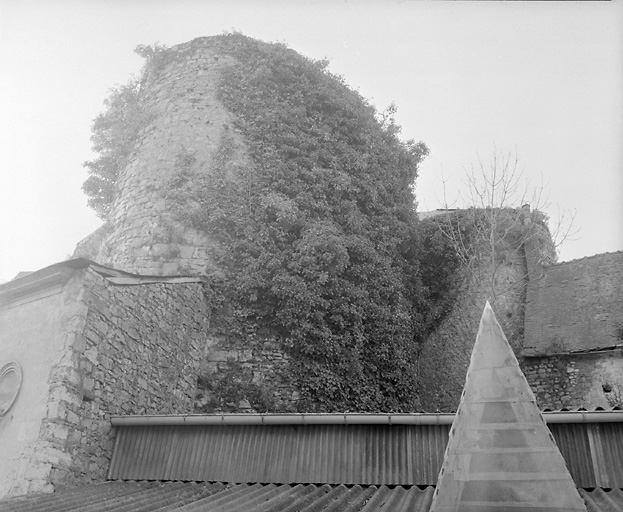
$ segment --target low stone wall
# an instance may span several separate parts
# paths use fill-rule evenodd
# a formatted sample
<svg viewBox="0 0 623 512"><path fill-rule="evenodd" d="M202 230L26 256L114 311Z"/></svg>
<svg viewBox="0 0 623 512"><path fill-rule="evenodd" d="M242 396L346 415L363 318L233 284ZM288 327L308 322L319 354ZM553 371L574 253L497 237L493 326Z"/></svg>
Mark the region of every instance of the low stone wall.
<svg viewBox="0 0 623 512"><path fill-rule="evenodd" d="M296 411L296 405L300 397L299 392L284 378L283 371L288 365L289 357L283 350L278 340L273 337L265 337L237 342L225 336L212 336L208 342L207 355L202 364L200 381L205 384L199 387L195 408L196 412L261 412L251 396L243 395L262 393L270 404L270 411ZM239 399L234 403L219 403L214 393L209 390L209 382L226 379L229 375L239 382L237 393Z"/></svg>
<svg viewBox="0 0 623 512"><path fill-rule="evenodd" d="M524 373L535 395L538 404L541 409L583 408L590 410L600 407L606 409L616 406L623 407L623 349L598 353L577 355L573 354L525 358L522 365Z"/></svg>

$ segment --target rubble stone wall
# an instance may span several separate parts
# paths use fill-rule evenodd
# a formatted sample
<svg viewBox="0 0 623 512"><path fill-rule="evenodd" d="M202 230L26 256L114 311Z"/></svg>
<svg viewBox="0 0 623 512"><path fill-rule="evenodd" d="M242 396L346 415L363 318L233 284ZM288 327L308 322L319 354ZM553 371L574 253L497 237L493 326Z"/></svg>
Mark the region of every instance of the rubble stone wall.
<svg viewBox="0 0 623 512"><path fill-rule="evenodd" d="M23 363L25 379L42 379L45 384L39 391L42 402L38 416L37 435L21 454L11 495L53 490L56 485L70 485L104 480L109 466L115 434L110 422L111 415L140 414L188 414L193 412L197 377L206 348L209 316L202 282L136 282L130 285L115 284L91 268L78 270L63 287L62 293L48 309L59 317L47 326L49 339L58 341L48 346L37 337L31 352L43 351L50 355L44 367L33 367L27 357ZM26 313L21 324L37 323L37 318Z"/></svg>
<svg viewBox="0 0 623 512"><path fill-rule="evenodd" d="M259 337L237 342L225 336L213 335L209 340L207 354L202 364L200 375L202 379L216 378L239 367L244 374L238 373L239 377L244 378L248 376L250 380L245 382L265 391L271 400L271 409L276 411L291 412L296 410L296 405L300 398L300 394L291 383L287 382L282 375L282 371L286 368L289 362L289 355L285 353L278 340L273 337ZM212 397L208 390L199 388L195 408L197 412L228 412L226 408L214 407L210 400ZM238 412L263 412L253 408L253 404L245 401L229 405Z"/></svg>
<svg viewBox="0 0 623 512"><path fill-rule="evenodd" d="M182 217L198 206L191 201L192 194L188 192L202 180L209 179L216 159L224 157L219 152L225 139L230 150L225 163L231 167L246 162L246 151L240 136L234 129L231 116L217 98L217 86L222 70L233 63L233 58L218 54L211 46L207 37L173 47L168 50L160 68L151 73L142 86L144 92L141 106L149 122L142 131L127 165L120 173L116 186L116 194L109 221L110 228L97 256L93 258L100 263L123 270L148 275L194 275L210 273L211 268L210 249L214 242L204 233L192 227Z"/></svg>
<svg viewBox="0 0 623 512"><path fill-rule="evenodd" d="M621 349L607 352L577 355L561 355L545 357L525 358L521 367L534 393L540 408L556 410L564 408L573 409L582 408L593 410L599 407L606 409L617 406L623 408L623 352Z"/></svg>
<svg viewBox="0 0 623 512"><path fill-rule="evenodd" d="M93 270L86 270L78 301L87 311L83 330L66 332L71 342L67 351L51 372L48 419L43 424L41 437L53 446L58 446L71 456L71 465L54 467L50 479L53 485L104 480L112 452L114 434L110 426L110 416L128 414L185 414L192 413L199 365L204 354L209 317L201 283L170 284L166 283L141 284L129 286L114 285Z"/></svg>
<svg viewBox="0 0 623 512"><path fill-rule="evenodd" d="M16 363L21 367L22 381L17 395L10 408L0 415L0 497L52 490L48 480L51 464L46 455L36 453L34 447L39 435L42 420L47 414L48 377L51 366L63 350L65 342L61 327L64 321L62 313L63 307L71 302L71 292L66 285L59 284L26 296L17 301L0 307L0 368L9 363ZM53 456L59 459L68 457L59 452Z"/></svg>

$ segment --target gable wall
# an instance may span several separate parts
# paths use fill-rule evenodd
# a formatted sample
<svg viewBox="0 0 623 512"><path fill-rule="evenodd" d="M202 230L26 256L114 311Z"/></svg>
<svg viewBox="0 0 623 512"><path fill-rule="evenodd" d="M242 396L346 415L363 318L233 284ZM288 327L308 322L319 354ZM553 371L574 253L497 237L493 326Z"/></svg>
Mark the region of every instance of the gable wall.
<svg viewBox="0 0 623 512"><path fill-rule="evenodd" d="M50 490L46 479L50 468L34 451L34 446L39 435L42 420L47 414L48 380L51 367L57 362L65 344L65 328L68 320L64 307L73 295L72 282L40 290L0 307L0 368L11 361L19 364L22 371L22 383L13 405L0 419L0 497L32 491Z"/></svg>
<svg viewBox="0 0 623 512"><path fill-rule="evenodd" d="M110 426L110 415L163 413L192 414L198 370L205 351L209 317L201 282L136 284L128 286L114 284L91 268L76 271L58 292L40 300L17 304L0 312L2 359L9 357L23 366L23 388L9 414L0 418L0 496L52 490L57 486L105 480L116 432Z"/></svg>
<svg viewBox="0 0 623 512"><path fill-rule="evenodd" d="M84 329L76 333L66 357L53 368L51 375L50 408L53 412L43 424L41 441L49 443L71 455L71 463L54 466L49 481L54 484L70 484L104 480L109 465L115 433L111 428L109 419L111 414L192 413L198 369L204 351L208 317L201 283L170 284L160 283L125 286L114 285L93 270L86 270L83 287L76 299L88 309Z"/></svg>
<svg viewBox="0 0 623 512"><path fill-rule="evenodd" d="M527 292L524 355L542 355L607 347L623 343L623 252L603 254L550 266L545 268L544 278L530 281Z"/></svg>

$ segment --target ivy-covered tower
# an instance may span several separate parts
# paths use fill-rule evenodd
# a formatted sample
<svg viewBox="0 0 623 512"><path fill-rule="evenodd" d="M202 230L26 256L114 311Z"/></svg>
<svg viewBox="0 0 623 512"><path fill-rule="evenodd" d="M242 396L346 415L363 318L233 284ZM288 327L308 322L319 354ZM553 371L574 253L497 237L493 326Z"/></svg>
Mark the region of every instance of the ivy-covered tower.
<svg viewBox="0 0 623 512"><path fill-rule="evenodd" d="M150 275L206 275L212 308L211 327L214 344L204 368L212 377L203 379L214 411L246 401L257 411L267 403L265 390L246 385L268 382L274 395L296 401L298 410L333 411L411 411L417 409L416 359L424 315L420 307L424 298L417 266L417 222L413 189L418 163L428 153L425 144L399 140L393 107L382 114L327 69L325 61L313 61L280 44L265 43L237 34L224 34L151 52L136 91L140 124L131 150L123 157L106 225L99 234L103 241L97 251L83 242L77 254L123 270ZM246 384L236 387L236 397L218 395L237 376ZM112 115L106 130L117 123Z"/></svg>
<svg viewBox="0 0 623 512"><path fill-rule="evenodd" d="M222 53L212 38L201 38L160 52L146 68L139 91L139 107L143 121L132 152L124 168L120 170L107 224L103 229L104 241L94 259L119 269L149 275L204 274L213 266L208 252L211 242L206 232L196 229L189 220L189 212L199 206L190 192L210 177L216 164L235 174L235 166L245 164L247 159L243 141L235 129L232 117L218 97L218 83L224 70L233 65L235 59Z"/></svg>

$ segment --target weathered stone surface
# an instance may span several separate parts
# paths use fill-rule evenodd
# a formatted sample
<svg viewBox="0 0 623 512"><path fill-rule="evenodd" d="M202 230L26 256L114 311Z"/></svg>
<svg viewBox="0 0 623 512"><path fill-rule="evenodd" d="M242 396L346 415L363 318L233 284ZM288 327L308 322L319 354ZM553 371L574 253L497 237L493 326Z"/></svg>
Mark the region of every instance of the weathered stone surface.
<svg viewBox="0 0 623 512"><path fill-rule="evenodd" d="M581 351L610 347L623 343L623 251L614 253L607 253L558 264L545 268L545 276L539 280L532 280L528 286L527 295L524 355L542 356L565 352Z"/></svg>
<svg viewBox="0 0 623 512"><path fill-rule="evenodd" d="M228 157L230 161L239 163L247 160L245 146L238 133L228 127L233 125L233 118L217 98L217 85L223 70L236 63L231 57L219 54L210 38L202 38L172 47L167 54L167 63L150 77L143 87L144 95L142 105L150 120L140 135L130 160L120 174L117 183L117 192L107 227L80 244L78 250L99 262L124 270L150 275L166 275L207 273L213 266L209 256L209 249L214 243L206 234L193 228L188 220L188 212L198 207L185 192L202 180L210 179L216 156L224 137L232 142L233 152ZM94 256L93 246L99 241L99 249ZM185 197L183 205L175 198L180 195Z"/></svg>
<svg viewBox="0 0 623 512"><path fill-rule="evenodd" d="M74 276L66 286L62 298L65 305L59 309L58 336L60 349L54 356L54 363L44 371L49 376L42 416L38 421L39 431L15 465L9 492L13 495L29 492L52 491L54 485L72 485L105 479L111 455L115 433L110 426L110 415L127 414L145 414L192 413L196 394L196 382L201 359L205 351L209 317L202 283L157 283L132 286L117 286L92 269L85 269Z"/></svg>
<svg viewBox="0 0 623 512"><path fill-rule="evenodd" d="M428 338L422 348L419 364L419 379L422 407L427 411L454 411L458 407L472 350L472 344L478 330L480 314L491 292L490 282L485 278L479 279L479 275L474 275L468 282L460 294L452 312ZM519 354L522 339L524 290L527 277L526 261L522 258L518 258L496 270L500 278L496 287L498 295L493 307L513 349ZM485 277L492 274L489 266L483 265L480 271Z"/></svg>
<svg viewBox="0 0 623 512"><path fill-rule="evenodd" d="M539 406L543 409L575 409L582 407L590 410L598 407L609 408L616 406L623 407L623 348L611 351L578 355L563 354L546 357L535 357L525 358L522 365L525 375L533 390Z"/></svg>

